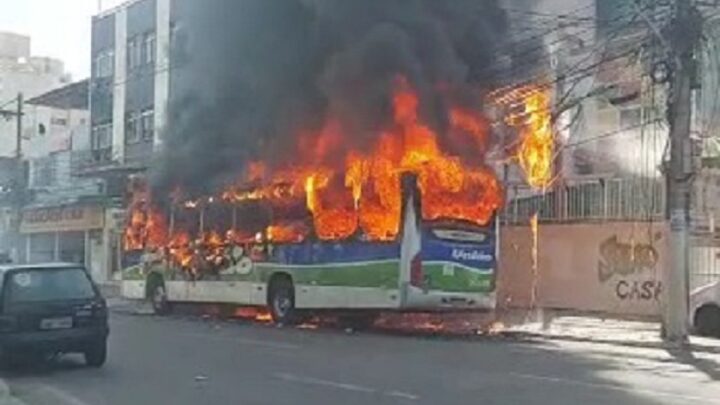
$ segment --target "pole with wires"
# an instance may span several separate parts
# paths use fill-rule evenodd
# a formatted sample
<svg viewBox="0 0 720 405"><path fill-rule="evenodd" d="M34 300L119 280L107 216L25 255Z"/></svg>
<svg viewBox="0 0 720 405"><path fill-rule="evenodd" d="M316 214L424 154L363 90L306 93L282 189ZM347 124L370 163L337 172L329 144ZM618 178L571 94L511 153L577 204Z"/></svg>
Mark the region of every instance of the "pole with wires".
<svg viewBox="0 0 720 405"><path fill-rule="evenodd" d="M23 131L23 117L24 97L22 92L17 95L16 120L16 140L14 184L13 191L13 227L12 227L14 242L13 244L15 252L13 254L15 261L19 261L20 253L22 249L22 238L20 230L22 219L22 211L25 203L26 187L26 178L25 167L23 161L22 141Z"/></svg>
<svg viewBox="0 0 720 405"><path fill-rule="evenodd" d="M693 84L696 68L694 51L701 38L701 18L690 0L675 0L676 15L669 31L669 43L674 66L668 102L668 118L670 129L670 159L666 173L668 205L667 215L670 225L670 267L667 271L666 282L666 300L663 312L663 337L668 341L681 344L687 341L689 324L688 319L689 236L691 183L694 171L692 155L691 134Z"/></svg>
<svg viewBox="0 0 720 405"><path fill-rule="evenodd" d="M0 117L16 120L15 148L12 178L11 196L11 207L10 230L12 242L6 241L11 245L14 252L10 255L17 262L20 256L21 246L20 224L26 193L26 176L22 150L23 116L24 98L23 93L18 93L16 99L1 106L0 108L14 102L17 104L15 110L4 109L0 109Z"/></svg>

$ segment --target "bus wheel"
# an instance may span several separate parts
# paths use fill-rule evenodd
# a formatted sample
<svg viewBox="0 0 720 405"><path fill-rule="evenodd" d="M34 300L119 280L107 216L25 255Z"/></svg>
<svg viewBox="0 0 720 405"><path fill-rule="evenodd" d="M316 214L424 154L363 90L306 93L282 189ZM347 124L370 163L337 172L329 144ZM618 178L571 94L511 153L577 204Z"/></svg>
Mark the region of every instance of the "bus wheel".
<svg viewBox="0 0 720 405"><path fill-rule="evenodd" d="M268 306L274 322L281 324L294 324L295 318L294 286L290 278L286 276L274 276L270 283L268 295Z"/></svg>
<svg viewBox="0 0 720 405"><path fill-rule="evenodd" d="M158 315L164 315L170 312L170 306L168 300L167 293L163 282L158 280L153 283L150 287L149 291L149 295L154 313Z"/></svg>

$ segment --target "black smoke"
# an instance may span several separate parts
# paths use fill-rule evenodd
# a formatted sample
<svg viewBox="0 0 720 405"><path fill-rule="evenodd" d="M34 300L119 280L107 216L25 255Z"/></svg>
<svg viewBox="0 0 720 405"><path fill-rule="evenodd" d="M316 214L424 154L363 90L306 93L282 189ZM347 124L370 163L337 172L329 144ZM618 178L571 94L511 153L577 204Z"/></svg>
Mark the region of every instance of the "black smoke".
<svg viewBox="0 0 720 405"><path fill-rule="evenodd" d="M151 171L154 190L164 195L177 186L194 195L211 192L237 177L249 159L262 159L280 165L293 157L295 137L299 130L317 130L330 113L339 120L353 147L366 148L391 117L390 98L397 75L404 75L421 96L420 111L426 121L442 134L448 122L446 105L449 99L478 109L478 89L490 87L500 70L498 55L508 29L506 16L495 0L177 0L177 30L172 47L171 99L168 127L164 135L164 152Z"/></svg>

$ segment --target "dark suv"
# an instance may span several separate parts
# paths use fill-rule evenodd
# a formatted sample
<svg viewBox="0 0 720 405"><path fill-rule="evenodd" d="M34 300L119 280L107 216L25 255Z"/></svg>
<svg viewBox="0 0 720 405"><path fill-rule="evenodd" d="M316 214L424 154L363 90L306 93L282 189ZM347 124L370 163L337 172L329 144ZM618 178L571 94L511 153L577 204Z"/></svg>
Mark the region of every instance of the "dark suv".
<svg viewBox="0 0 720 405"><path fill-rule="evenodd" d="M84 267L76 264L35 264L31 265L8 265L0 266L0 352L5 359L29 356L41 356L60 353L77 352L83 353L87 364L94 367L101 367L106 360L107 350L107 339L109 332L106 303Z"/></svg>

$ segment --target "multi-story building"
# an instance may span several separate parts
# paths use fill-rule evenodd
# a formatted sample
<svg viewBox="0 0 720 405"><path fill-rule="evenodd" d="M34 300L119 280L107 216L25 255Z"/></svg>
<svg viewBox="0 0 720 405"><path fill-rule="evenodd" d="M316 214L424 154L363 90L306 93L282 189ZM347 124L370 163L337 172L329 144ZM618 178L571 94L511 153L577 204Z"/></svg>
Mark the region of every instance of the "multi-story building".
<svg viewBox="0 0 720 405"><path fill-rule="evenodd" d="M70 76L64 72L64 65L62 61L50 58L31 55L31 39L27 36L6 32L0 32L0 101L1 109L15 108L15 100L20 92L28 99L64 85L70 82ZM14 120L0 120L0 156L10 156L15 154L15 144L16 126Z"/></svg>
<svg viewBox="0 0 720 405"><path fill-rule="evenodd" d="M161 142L159 134L165 126L170 86L170 42L172 21L171 0L133 0L94 16L92 27L91 124L91 142L92 156L86 169L91 170L102 169L108 173L143 169Z"/></svg>

